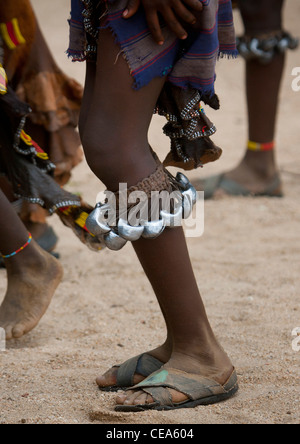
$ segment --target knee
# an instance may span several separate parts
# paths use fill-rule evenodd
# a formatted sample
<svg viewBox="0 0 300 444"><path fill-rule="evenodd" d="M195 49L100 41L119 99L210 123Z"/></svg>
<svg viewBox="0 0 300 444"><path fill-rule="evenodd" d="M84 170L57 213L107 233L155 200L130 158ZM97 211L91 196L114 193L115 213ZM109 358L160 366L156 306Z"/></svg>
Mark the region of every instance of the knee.
<svg viewBox="0 0 300 444"><path fill-rule="evenodd" d="M134 125L122 125L117 122L113 124L104 119L102 120L98 118L97 120L87 121L81 134L81 139L85 154L86 160L91 170L98 178L102 182L112 191L117 190L120 183L124 182L133 185L149 175L155 170L156 163L150 151L146 132L138 131Z"/></svg>
<svg viewBox="0 0 300 444"><path fill-rule="evenodd" d="M101 138L101 134L97 134L97 138L92 134L84 132L81 136L82 144L84 151L87 163L90 168L95 175L102 181L106 178L108 174L112 169L112 167L116 161L116 150L112 143L105 142L105 138Z"/></svg>
<svg viewBox="0 0 300 444"><path fill-rule="evenodd" d="M247 0L240 0L239 3L242 17L244 22L245 28L247 33L263 33L275 31L281 29L282 25L282 11L284 0L255 0L251 1Z"/></svg>
<svg viewBox="0 0 300 444"><path fill-rule="evenodd" d="M109 137L107 137L107 133L99 132L97 133L96 138L92 133L88 132L83 135L82 142L87 163L92 171L98 178L102 182L111 190L118 189L118 184L121 182L127 182L131 173L139 162L133 153L130 145L128 145L118 136L117 138L111 131ZM122 140L122 145L119 141Z"/></svg>

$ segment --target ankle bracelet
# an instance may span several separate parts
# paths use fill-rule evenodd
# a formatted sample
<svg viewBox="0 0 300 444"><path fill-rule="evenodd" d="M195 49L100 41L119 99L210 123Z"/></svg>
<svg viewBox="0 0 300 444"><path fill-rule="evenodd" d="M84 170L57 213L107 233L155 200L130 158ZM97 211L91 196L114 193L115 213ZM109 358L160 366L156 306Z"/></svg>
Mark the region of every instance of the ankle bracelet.
<svg viewBox="0 0 300 444"><path fill-rule="evenodd" d="M148 239L155 239L162 234L165 229L181 226L183 220L189 217L197 200L197 192L186 177L179 172L175 178L164 168L162 164L158 164L156 171L136 185L119 193L110 193L112 198L106 199L106 203L98 203L95 209L86 220L86 226L89 231L110 249L117 251L124 247L128 241L133 242L141 238Z"/></svg>
<svg viewBox="0 0 300 444"><path fill-rule="evenodd" d="M20 248L14 252L8 255L1 255L3 259L8 259L16 255L21 252L27 247L28 247L32 240L32 236L29 232L29 238L27 242Z"/></svg>
<svg viewBox="0 0 300 444"><path fill-rule="evenodd" d="M248 145L247 146L248 150L253 151L272 151L275 147L275 143L274 141L269 143L259 143L251 141L248 141Z"/></svg>

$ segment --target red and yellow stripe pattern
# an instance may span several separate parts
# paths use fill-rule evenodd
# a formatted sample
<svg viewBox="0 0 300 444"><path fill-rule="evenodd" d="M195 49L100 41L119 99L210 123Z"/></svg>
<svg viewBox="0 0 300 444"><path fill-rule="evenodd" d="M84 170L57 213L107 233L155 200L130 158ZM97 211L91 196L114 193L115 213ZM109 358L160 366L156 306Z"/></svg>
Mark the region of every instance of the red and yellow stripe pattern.
<svg viewBox="0 0 300 444"><path fill-rule="evenodd" d="M0 93L1 95L5 95L7 92L7 87L8 81L6 73L1 63L0 64Z"/></svg>
<svg viewBox="0 0 300 444"><path fill-rule="evenodd" d="M1 33L4 41L8 47L8 48L12 50L16 48L18 46L26 43L26 41L23 36L20 29L19 23L17 18L14 18L11 22L5 23L1 23L0 26Z"/></svg>
<svg viewBox="0 0 300 444"><path fill-rule="evenodd" d="M87 229L86 225L86 221L89 216L88 212L82 211L77 217L75 221L76 224L81 228L88 233L93 237L96 237ZM63 207L58 210L67 216L71 216L74 209L77 210L77 207L67 206L69 207Z"/></svg>
<svg viewBox="0 0 300 444"><path fill-rule="evenodd" d="M248 150L253 151L272 151L275 147L275 143L274 141L269 143L259 143L251 141L248 141Z"/></svg>
<svg viewBox="0 0 300 444"><path fill-rule="evenodd" d="M43 160L49 160L48 154L43 151L40 147L30 136L26 134L24 130L22 130L20 137L21 139L27 146L34 147L36 154L37 157Z"/></svg>

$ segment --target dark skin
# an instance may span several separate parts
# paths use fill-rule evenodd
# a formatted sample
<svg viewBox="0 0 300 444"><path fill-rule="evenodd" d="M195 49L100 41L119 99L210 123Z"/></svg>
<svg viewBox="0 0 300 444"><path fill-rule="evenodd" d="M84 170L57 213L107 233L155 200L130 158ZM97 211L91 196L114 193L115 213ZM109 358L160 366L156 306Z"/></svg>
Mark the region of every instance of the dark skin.
<svg viewBox="0 0 300 444"><path fill-rule="evenodd" d="M88 63L85 92L80 119L80 131L83 145L88 163L93 171L109 190L116 191L121 181L131 186L155 172L156 164L149 149L148 134L154 108L165 82L166 78L156 78L146 86L137 91L133 89L133 80L124 57L118 57L120 50L109 30L101 30L98 45L98 65ZM133 243L136 254L153 288L166 323L167 339L162 345L148 352L166 364L166 368L173 368L209 377L224 384L234 369L228 357L216 339L207 317L194 274L182 228L166 230L158 239L151 241L141 240ZM151 397L139 391L134 391L118 396L117 403L121 404L152 403ZM99 377L97 381L100 386L107 386L116 384L116 372L112 368L103 376ZM181 392L171 391L173 402L179 402L187 398ZM136 381L140 380L140 376L136 375Z"/></svg>
<svg viewBox="0 0 300 444"><path fill-rule="evenodd" d="M0 327L5 329L6 339L19 338L33 329L38 323L46 311L51 301L53 295L62 278L62 268L58 261L49 254L45 252L33 241L22 251L13 257L5 259L5 263L8 283L6 295L0 307ZM0 251L2 255L9 255L24 245L28 241L29 235L27 230L8 200L0 189L0 214L2 215L0 221Z"/></svg>
<svg viewBox="0 0 300 444"><path fill-rule="evenodd" d="M285 54L277 54L270 64L264 65L256 60L246 62L246 88L248 111L249 140L261 143L268 143L275 140L279 94L286 58ZM227 177L239 183L254 193L261 193L273 179L278 170L275 150L264 152L255 152L247 150L240 164L233 170L227 173ZM245 28L246 34L251 36L260 35L282 29L282 11L285 0L240 0L239 4Z"/></svg>
<svg viewBox="0 0 300 444"><path fill-rule="evenodd" d="M182 23L183 22L187 24L192 25L196 23L196 14L201 12L203 9L202 3L198 0L129 0L127 7L123 14L124 18L130 18L136 13L141 5L144 7L146 17L149 28L155 41L160 45L164 45L164 39L159 20L160 15L162 17L167 25L179 39L186 39L188 35Z"/></svg>

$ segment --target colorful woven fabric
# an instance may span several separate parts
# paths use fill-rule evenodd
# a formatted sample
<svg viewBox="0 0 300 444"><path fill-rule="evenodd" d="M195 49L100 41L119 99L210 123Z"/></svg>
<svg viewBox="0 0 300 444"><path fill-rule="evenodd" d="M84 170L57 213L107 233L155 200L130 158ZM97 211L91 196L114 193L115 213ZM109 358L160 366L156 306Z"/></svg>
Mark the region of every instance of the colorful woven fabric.
<svg viewBox="0 0 300 444"><path fill-rule="evenodd" d="M138 90L157 77L166 77L166 82L158 100L155 111L167 118L168 122L164 129L165 134L171 138L171 151L164 162L164 166L173 166L189 170L200 167L219 158L222 152L210 139L217 129L203 112L201 101L215 109L219 109L219 101L214 91L216 62L218 58L224 56L233 57L237 55L231 0L199 0L203 5L203 11L196 14L196 23L192 26L185 26L188 36L187 40L181 40L161 20L161 25L164 36L164 45L159 45L155 42L148 26L144 9L140 7L135 15L129 19L123 18L123 13L127 6L129 0L72 0L70 27L70 44L67 53L75 61L96 60L97 53L101 61L98 45L99 29L110 29L115 37L128 64L130 72L134 80L133 87Z"/></svg>
<svg viewBox="0 0 300 444"><path fill-rule="evenodd" d="M167 75L170 82L175 85L183 88L192 87L206 94L214 94L215 70L216 59L225 55L232 56L237 56L235 34L234 30L231 0L206 0L202 1L204 8L198 18L197 26L189 30L189 38L185 41L179 40L165 25L163 30L165 37L165 42L163 46L157 45L154 41L147 25L144 12L141 7L136 15L126 20L122 16L127 4L127 0L100 0L100 4L106 3L107 7L103 26L111 28L127 59L137 89L142 87L155 77ZM93 4L95 8L99 4L99 0L72 0L72 6L70 24L70 46L68 50L69 55L74 61L85 60L87 56L87 46L91 42L86 40L82 13L85 8Z"/></svg>
<svg viewBox="0 0 300 444"><path fill-rule="evenodd" d="M8 47L11 50L22 44L25 44L26 42L20 30L19 23L16 17L13 20L7 23L1 23L0 26L1 31L4 41Z"/></svg>
<svg viewBox="0 0 300 444"><path fill-rule="evenodd" d="M49 159L49 157L47 153L43 151L41 147L27 134L26 134L24 130L22 130L20 136L21 139L27 146L32 147L33 147L35 151L35 155L40 159L48 161Z"/></svg>
<svg viewBox="0 0 300 444"><path fill-rule="evenodd" d="M73 169L82 159L82 150L77 128L83 90L80 84L65 74L57 65L46 42L32 7L31 0L0 0L0 62L6 68L10 84L21 99L29 105L32 111L28 116L26 126L31 137L40 144L56 166L55 173L55 180L63 187L69 180ZM36 208L27 206L26 217L44 223L45 219L44 212Z"/></svg>
<svg viewBox="0 0 300 444"><path fill-rule="evenodd" d="M6 73L1 63L0 64L0 94L3 95L7 93L7 85L8 81Z"/></svg>

